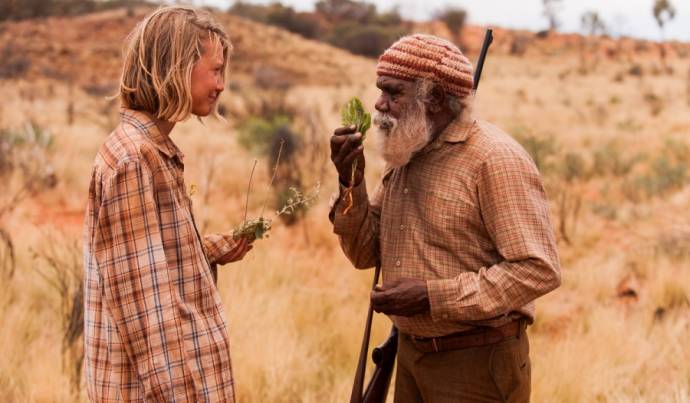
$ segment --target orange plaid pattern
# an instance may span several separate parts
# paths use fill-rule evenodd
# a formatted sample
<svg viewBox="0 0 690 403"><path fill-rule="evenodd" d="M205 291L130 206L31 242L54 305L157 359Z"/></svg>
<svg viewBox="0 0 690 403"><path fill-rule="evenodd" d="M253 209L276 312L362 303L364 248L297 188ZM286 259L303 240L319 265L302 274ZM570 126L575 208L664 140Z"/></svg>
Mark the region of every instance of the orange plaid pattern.
<svg viewBox="0 0 690 403"><path fill-rule="evenodd" d="M519 144L498 128L486 122L475 120L470 123L452 122L439 137L423 149L404 167L386 170L382 181L369 201L364 181L353 190L354 208L346 215L341 214L344 206L339 197L334 198L330 216L344 252L356 268L370 268L380 261L384 283L399 278L415 278L427 280L431 313L409 317L392 316L392 320L402 332L422 337L437 337L466 330L474 326L500 326L522 315L533 321L535 313L534 299L560 286L560 270L556 242L548 211L548 204L539 173L530 157Z"/></svg>
<svg viewBox="0 0 690 403"><path fill-rule="evenodd" d="M195 225L191 201L185 189L183 174L183 155L168 136L162 135L153 121L141 112L123 109L121 123L106 139L95 160L90 184L84 231L85 293L85 372L89 400L101 402L130 401L187 402L235 401L227 332L221 300L214 281L215 261L231 250L234 244L229 233L201 238Z"/></svg>

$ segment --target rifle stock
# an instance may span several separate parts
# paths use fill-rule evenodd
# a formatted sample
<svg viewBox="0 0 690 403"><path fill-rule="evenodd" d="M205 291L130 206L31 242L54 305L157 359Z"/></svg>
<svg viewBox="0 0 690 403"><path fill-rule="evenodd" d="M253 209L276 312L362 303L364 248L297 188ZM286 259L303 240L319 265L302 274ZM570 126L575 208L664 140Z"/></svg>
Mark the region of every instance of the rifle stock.
<svg viewBox="0 0 690 403"><path fill-rule="evenodd" d="M366 322L365 329L361 346L359 358L350 399L350 403L362 403L364 379L365 375L367 355L370 337L373 314L373 308L370 301ZM377 262L372 286L372 290L378 282L380 271L380 263Z"/></svg>
<svg viewBox="0 0 690 403"><path fill-rule="evenodd" d="M392 326L391 331L386 341L377 347L372 352L372 361L377 365L372 375L366 390L362 399L362 403L381 403L385 402L388 392L391 380L396 357L398 342L398 332L396 327Z"/></svg>

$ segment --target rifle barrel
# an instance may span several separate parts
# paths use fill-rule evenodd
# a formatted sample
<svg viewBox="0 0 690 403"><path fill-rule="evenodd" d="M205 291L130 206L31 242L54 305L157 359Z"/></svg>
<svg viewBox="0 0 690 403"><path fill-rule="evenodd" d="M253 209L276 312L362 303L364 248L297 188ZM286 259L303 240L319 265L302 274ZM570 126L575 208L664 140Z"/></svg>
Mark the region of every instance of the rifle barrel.
<svg viewBox="0 0 690 403"><path fill-rule="evenodd" d="M489 47L493 41L493 29L487 29L484 39L480 54L475 71L473 83L473 94L477 91L483 68L485 60Z"/></svg>

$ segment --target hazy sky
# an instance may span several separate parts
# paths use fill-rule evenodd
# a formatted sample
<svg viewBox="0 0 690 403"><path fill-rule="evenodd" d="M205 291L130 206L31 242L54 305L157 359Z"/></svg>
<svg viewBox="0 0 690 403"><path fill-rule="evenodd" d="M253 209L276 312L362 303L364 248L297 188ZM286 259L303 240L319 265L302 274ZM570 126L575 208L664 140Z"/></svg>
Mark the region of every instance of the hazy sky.
<svg viewBox="0 0 690 403"><path fill-rule="evenodd" d="M429 19L437 11L449 5L461 7L469 11L469 23L482 24L492 24L497 26L538 30L546 28L548 24L542 13L542 0L404 0L381 0L368 2L376 4L381 11L397 6L405 18L419 20ZM610 32L615 35L620 34L657 40L661 37L660 31L652 14L652 6L655 0L563 0L559 15L562 22L562 31L581 31L580 18L583 13L589 10L597 11L607 24ZM665 34L668 39L675 39L690 41L690 0L671 0L677 11L675 18L665 26ZM289 4L299 10L312 10L315 0L282 0L282 4ZM224 9L233 4L234 0L191 0L196 4L214 5ZM268 4L276 0L244 0L253 3Z"/></svg>

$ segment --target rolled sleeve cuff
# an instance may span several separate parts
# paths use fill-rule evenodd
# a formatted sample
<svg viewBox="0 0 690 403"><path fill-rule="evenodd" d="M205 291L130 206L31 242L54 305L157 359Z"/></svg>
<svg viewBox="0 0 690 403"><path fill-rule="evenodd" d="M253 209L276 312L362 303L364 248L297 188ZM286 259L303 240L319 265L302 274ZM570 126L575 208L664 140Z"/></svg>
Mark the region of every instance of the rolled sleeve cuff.
<svg viewBox="0 0 690 403"><path fill-rule="evenodd" d="M458 283L457 279L444 279L440 280L427 280L427 285L430 307L430 312L432 320L436 322L449 320L455 316L456 306L455 302L459 294Z"/></svg>
<svg viewBox="0 0 690 403"><path fill-rule="evenodd" d="M235 243L230 232L226 234L212 234L204 236L204 245L206 254L210 264L215 265L218 260L234 249Z"/></svg>
<svg viewBox="0 0 690 403"><path fill-rule="evenodd" d="M366 182L364 179L352 190L353 203L352 207L345 216L343 211L348 203L343 198L346 192L347 188L340 183L340 193L334 194L331 203L332 203L329 217L334 226L334 232L339 235L350 233L360 225L362 219L362 215L366 213L368 202L368 196L366 188Z"/></svg>

